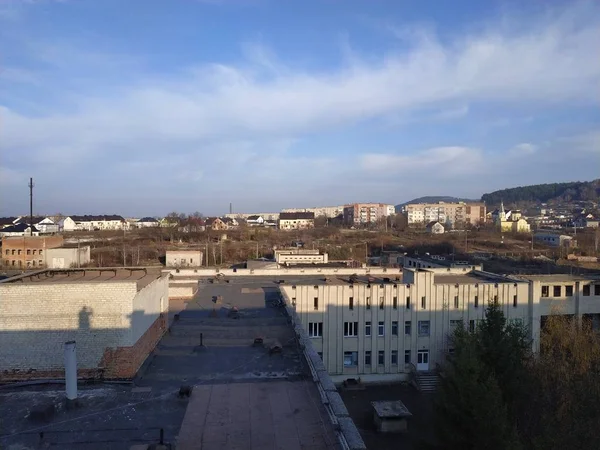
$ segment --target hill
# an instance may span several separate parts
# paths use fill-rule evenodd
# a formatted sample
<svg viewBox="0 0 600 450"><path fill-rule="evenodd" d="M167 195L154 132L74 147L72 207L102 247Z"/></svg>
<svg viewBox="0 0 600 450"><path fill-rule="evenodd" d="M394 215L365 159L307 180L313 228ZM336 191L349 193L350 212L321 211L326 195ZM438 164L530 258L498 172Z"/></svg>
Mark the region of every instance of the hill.
<svg viewBox="0 0 600 450"><path fill-rule="evenodd" d="M545 203L553 201L597 201L600 197L600 179L584 182L552 183L526 186L504 189L484 194L481 199L488 205L498 205L502 201L506 203L529 202L538 202Z"/></svg>
<svg viewBox="0 0 600 450"><path fill-rule="evenodd" d="M465 202L476 202L479 200L466 199L458 198L450 196L423 196L425 197L420 197L394 206L397 212L404 206L408 204L419 203L437 203L441 201L449 203L462 201Z"/></svg>

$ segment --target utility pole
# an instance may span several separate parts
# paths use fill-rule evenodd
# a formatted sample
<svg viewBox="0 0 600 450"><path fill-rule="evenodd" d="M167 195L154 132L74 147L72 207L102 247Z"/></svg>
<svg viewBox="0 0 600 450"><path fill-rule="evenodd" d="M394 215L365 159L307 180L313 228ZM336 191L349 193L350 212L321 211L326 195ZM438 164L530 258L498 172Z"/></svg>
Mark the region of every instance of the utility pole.
<svg viewBox="0 0 600 450"><path fill-rule="evenodd" d="M260 258L259 257L259 245L257 241L256 243L256 259Z"/></svg>
<svg viewBox="0 0 600 450"><path fill-rule="evenodd" d="M30 178L30 181L28 185L30 192L30 224L29 222L30 230L30 236L34 235L33 234L33 186L34 188L33 178Z"/></svg>
<svg viewBox="0 0 600 450"><path fill-rule="evenodd" d="M123 251L123 265L125 268L126 264L126 260L125 245L125 228L123 228L123 239L122 243Z"/></svg>
<svg viewBox="0 0 600 450"><path fill-rule="evenodd" d="M220 240L220 263L222 266L223 262L223 243L221 238Z"/></svg>
<svg viewBox="0 0 600 450"><path fill-rule="evenodd" d="M365 265L368 266L368 242L365 242Z"/></svg>

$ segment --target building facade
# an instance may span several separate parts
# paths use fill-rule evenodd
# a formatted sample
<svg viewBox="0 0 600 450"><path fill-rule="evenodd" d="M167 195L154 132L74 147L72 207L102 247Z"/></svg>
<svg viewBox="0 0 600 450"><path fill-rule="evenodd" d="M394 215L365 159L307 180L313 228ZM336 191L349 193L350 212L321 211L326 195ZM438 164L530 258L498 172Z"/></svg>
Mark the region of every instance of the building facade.
<svg viewBox="0 0 600 450"><path fill-rule="evenodd" d="M70 247L66 248L62 247L56 248L50 248L45 251L44 254L45 267L54 269L77 268L85 266L91 262L91 250L90 246L81 246L79 247Z"/></svg>
<svg viewBox="0 0 600 450"><path fill-rule="evenodd" d="M376 223L377 221L394 214L395 212L395 206L381 203L356 203L354 204L349 204L344 206L343 213L343 218L345 224L353 226Z"/></svg>
<svg viewBox="0 0 600 450"><path fill-rule="evenodd" d="M288 213L280 213L278 223L278 228L282 230L293 230L314 228L314 219L315 215L311 212L292 212Z"/></svg>
<svg viewBox="0 0 600 450"><path fill-rule="evenodd" d="M403 207L403 211L406 215L408 224L411 225L426 224L430 222L437 221L443 224L451 227L468 226L476 226L484 223L486 218L486 208L484 203L467 203L463 202L453 203L440 202L436 203L422 203L408 204Z"/></svg>
<svg viewBox="0 0 600 450"><path fill-rule="evenodd" d="M534 239L547 245L552 247L573 248L577 246L577 241L571 236L561 234L557 233L539 231L534 234Z"/></svg>
<svg viewBox="0 0 600 450"><path fill-rule="evenodd" d="M315 217L323 217L334 218L343 215L344 205L339 205L337 206L314 207L310 208L289 208L281 210L285 213L290 212L310 212L314 213Z"/></svg>
<svg viewBox="0 0 600 450"><path fill-rule="evenodd" d="M202 266L203 256L203 252L199 250L166 250L165 262L166 266L171 267L198 267Z"/></svg>
<svg viewBox="0 0 600 450"><path fill-rule="evenodd" d="M322 253L317 249L313 250L309 249L294 248L292 249L279 249L274 251L274 256L277 264L291 266L289 265L308 264L328 264L328 253Z"/></svg>
<svg viewBox="0 0 600 450"><path fill-rule="evenodd" d="M378 381L406 380L411 371L431 371L453 351L450 336L456 327L462 325L472 331L484 317L486 306L493 301L498 302L508 320L526 325L529 331L534 352L539 350L540 333L547 316L552 313L574 315L578 320L589 319L600 328L600 279L562 275L507 277L480 271L464 271L460 268L405 269L400 282L378 277L355 282L341 279L304 285L281 286L285 301L294 306L316 350L321 354L325 366L336 382L359 377L365 382Z"/></svg>
<svg viewBox="0 0 600 450"><path fill-rule="evenodd" d="M2 237L2 260L5 267L20 269L30 268L45 267L47 262L46 255L47 250L63 246L63 236L16 236L12 237Z"/></svg>

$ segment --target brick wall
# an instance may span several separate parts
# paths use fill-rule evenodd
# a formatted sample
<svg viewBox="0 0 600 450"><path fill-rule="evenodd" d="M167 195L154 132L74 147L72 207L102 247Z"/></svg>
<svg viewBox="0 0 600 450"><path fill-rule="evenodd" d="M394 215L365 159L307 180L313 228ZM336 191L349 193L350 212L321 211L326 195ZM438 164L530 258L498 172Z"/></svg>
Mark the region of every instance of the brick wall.
<svg viewBox="0 0 600 450"><path fill-rule="evenodd" d="M12 237L2 237L2 255L1 260L3 265L7 267L23 268L28 267L39 267L45 265L45 250L62 246L64 241L62 236L57 236L34 236Z"/></svg>
<svg viewBox="0 0 600 450"><path fill-rule="evenodd" d="M168 276L153 281L138 292L136 282L124 281L89 283L82 282L64 283L53 282L17 283L3 283L0 287L0 380L12 380L55 377L63 377L63 346L66 341L75 340L77 344L78 370L81 376L89 377L97 374L97 368L104 364L107 372L116 374L131 373L131 367L138 367L147 355L149 346L153 347L164 326L161 311L168 309ZM127 369L113 369L109 360L115 360L118 367L122 356L131 360ZM139 310L134 310L134 299L140 296L136 306ZM135 334L132 324L137 320ZM143 317L147 309L149 317Z"/></svg>

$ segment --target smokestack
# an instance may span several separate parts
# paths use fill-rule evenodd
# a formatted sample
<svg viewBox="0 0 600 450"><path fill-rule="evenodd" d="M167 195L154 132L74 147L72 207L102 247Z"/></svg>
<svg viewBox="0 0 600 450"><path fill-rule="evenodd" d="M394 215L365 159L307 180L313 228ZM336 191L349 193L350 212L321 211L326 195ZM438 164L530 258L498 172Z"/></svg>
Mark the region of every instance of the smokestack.
<svg viewBox="0 0 600 450"><path fill-rule="evenodd" d="M232 204L230 201L230 205L229 210L230 214L232 214L233 210Z"/></svg>
<svg viewBox="0 0 600 450"><path fill-rule="evenodd" d="M74 401L77 397L77 372L76 349L76 341L69 341L64 344L64 357L65 375L66 391L67 401Z"/></svg>

